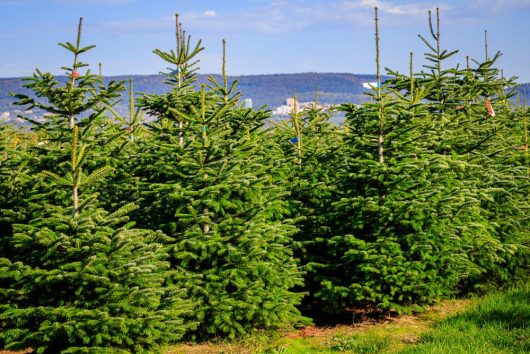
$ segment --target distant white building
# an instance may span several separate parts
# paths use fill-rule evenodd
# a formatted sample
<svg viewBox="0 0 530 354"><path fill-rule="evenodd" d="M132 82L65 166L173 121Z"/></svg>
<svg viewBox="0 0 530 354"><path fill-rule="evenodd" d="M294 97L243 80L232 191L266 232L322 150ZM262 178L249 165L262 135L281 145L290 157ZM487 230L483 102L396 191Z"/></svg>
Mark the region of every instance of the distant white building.
<svg viewBox="0 0 530 354"><path fill-rule="evenodd" d="M327 109L332 106L328 104L320 105L322 104L316 104L312 101L308 102L298 102L298 100L294 98L286 98L286 104L280 106L275 108L272 112L273 115L279 116L283 116L290 115L294 110L299 111L312 107L320 109L320 108Z"/></svg>
<svg viewBox="0 0 530 354"><path fill-rule="evenodd" d="M374 89L374 90L379 87L379 83L377 82L370 82L368 83L363 83L363 88L370 89Z"/></svg>
<svg viewBox="0 0 530 354"><path fill-rule="evenodd" d="M281 115L279 116L285 115L289 115L295 108L295 106L297 111L300 107L296 98L290 97L291 98L287 98L285 104L275 108L272 113L274 114L272 115Z"/></svg>
<svg viewBox="0 0 530 354"><path fill-rule="evenodd" d="M299 110L299 103L296 97L291 97L293 98L287 98L286 100L286 104L287 106L295 109L295 110Z"/></svg>
<svg viewBox="0 0 530 354"><path fill-rule="evenodd" d="M278 107L277 107L272 111L273 115L289 115L291 112L293 108L292 106L282 105Z"/></svg>

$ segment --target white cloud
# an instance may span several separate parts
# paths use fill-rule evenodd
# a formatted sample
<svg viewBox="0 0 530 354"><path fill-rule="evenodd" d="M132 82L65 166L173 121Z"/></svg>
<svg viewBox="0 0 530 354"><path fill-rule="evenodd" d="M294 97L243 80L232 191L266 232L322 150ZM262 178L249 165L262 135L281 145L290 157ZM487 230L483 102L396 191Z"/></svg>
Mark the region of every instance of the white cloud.
<svg viewBox="0 0 530 354"><path fill-rule="evenodd" d="M123 20L107 21L94 25L94 29L110 30L116 34L121 34L141 31L143 32L150 31L154 32L159 31L166 31L174 26L175 16L164 16L157 18L140 18L129 20ZM215 11L209 10L201 13L195 12L190 12L181 14L181 19L185 29L189 29L194 26L202 26L210 27L217 22L215 19L218 15Z"/></svg>
<svg viewBox="0 0 530 354"><path fill-rule="evenodd" d="M203 15L206 17L216 17L217 15L217 13L213 10L208 10L203 13Z"/></svg>
<svg viewBox="0 0 530 354"><path fill-rule="evenodd" d="M373 22L373 9L376 5L380 11L381 20L388 26L407 25L412 22L421 23L425 21L427 10L437 8L435 3L416 2L412 0L407 3L397 3L397 1L363 0L348 0L334 1L316 0L312 2L304 0L293 0L289 1L278 0L259 5L258 8L238 13L218 13L212 9L201 12L187 12L181 14L184 27L189 30L214 31L249 31L271 33L280 33L329 27L344 27L371 26ZM108 21L99 26L117 31L156 30L166 30L170 27L173 20L172 16L156 19L138 19L130 21ZM443 9L449 9L449 5L437 5ZM80 1L104 1L102 0L76 0ZM104 0L108 1L132 1L130 0Z"/></svg>
<svg viewBox="0 0 530 354"><path fill-rule="evenodd" d="M489 15L498 13L500 11L516 11L530 8L530 0L471 0L468 9L472 9L481 14L489 14ZM481 17L478 14L477 17Z"/></svg>
<svg viewBox="0 0 530 354"><path fill-rule="evenodd" d="M429 9L433 9L436 5L432 4L427 4L411 3L398 5L387 1L371 0L361 0L357 1L353 1L349 2L355 7L368 8L372 9L376 6L383 13L394 15L403 16L413 16L421 14L425 14Z"/></svg>
<svg viewBox="0 0 530 354"><path fill-rule="evenodd" d="M530 0L473 0L472 2L475 4L485 8L509 8L513 9L518 8L530 7Z"/></svg>
<svg viewBox="0 0 530 354"><path fill-rule="evenodd" d="M189 20L188 24L191 28L196 25L202 29L221 30L251 30L259 32L280 33L301 30L311 28L334 27L350 27L372 25L372 12L374 6L378 6L381 13L386 15L387 24L406 24L410 22L410 17L416 17L418 21L424 21L427 10L434 9L437 5L430 3L416 4L412 2L407 4L395 5L388 1L365 0L345 1L315 1L308 4L308 1L281 1L277 0L256 10L237 15L238 21L233 20L233 15L221 15L214 21L195 23L196 16L188 16Z"/></svg>

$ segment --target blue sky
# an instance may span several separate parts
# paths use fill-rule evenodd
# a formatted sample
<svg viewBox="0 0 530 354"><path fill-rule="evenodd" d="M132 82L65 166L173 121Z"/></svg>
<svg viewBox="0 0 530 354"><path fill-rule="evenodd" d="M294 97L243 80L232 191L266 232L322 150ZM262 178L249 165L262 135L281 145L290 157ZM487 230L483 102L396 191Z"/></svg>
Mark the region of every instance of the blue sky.
<svg viewBox="0 0 530 354"><path fill-rule="evenodd" d="M407 70L410 50L416 53L416 68L423 64L422 56L426 49L416 34L427 34L427 10L440 7L442 16L442 48L462 50L455 60L463 62L466 55L479 59L484 57L483 41L484 29L488 30L490 52L501 50L504 54L498 65L509 75L519 76L521 81L530 82L530 65L526 64L530 56L530 0L474 0L466 1L446 0L442 1L394 0L381 1L369 0L248 0L242 1L177 0L0 0L0 77L29 76L36 67L54 73L61 73L60 67L72 61L67 53L57 46L57 42L74 41L77 19L83 15L85 24L83 44L97 44L96 48L83 57L83 61L95 66L101 60L105 75L132 74L152 74L165 70L166 65L151 52L156 48L167 50L174 47L174 13L180 13L185 30L195 39L202 38L206 49L201 56L201 73L216 73L220 71L222 37L228 41L228 72L235 75L272 73L325 72L374 73L373 8L377 4L380 9L381 29L382 65L403 71Z"/></svg>

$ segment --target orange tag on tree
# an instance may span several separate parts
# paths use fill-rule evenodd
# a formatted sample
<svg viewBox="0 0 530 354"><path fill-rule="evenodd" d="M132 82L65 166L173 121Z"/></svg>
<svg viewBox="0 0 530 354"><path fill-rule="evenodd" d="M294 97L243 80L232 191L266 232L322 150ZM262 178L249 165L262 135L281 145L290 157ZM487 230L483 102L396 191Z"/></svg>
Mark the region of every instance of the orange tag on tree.
<svg viewBox="0 0 530 354"><path fill-rule="evenodd" d="M486 99L486 100L485 104L487 109L488 115L492 117L495 116L495 112L493 108L489 99Z"/></svg>

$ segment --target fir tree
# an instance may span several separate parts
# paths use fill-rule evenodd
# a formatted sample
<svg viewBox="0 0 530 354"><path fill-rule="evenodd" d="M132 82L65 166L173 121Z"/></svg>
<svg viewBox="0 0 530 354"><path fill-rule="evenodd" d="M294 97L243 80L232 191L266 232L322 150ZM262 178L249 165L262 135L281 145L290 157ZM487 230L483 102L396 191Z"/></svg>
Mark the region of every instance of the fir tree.
<svg viewBox="0 0 530 354"><path fill-rule="evenodd" d="M498 232L499 221L487 204L508 191L492 182L497 174L485 149L498 143L494 141L507 125L503 118L483 118L487 114L482 97L485 88L500 86L490 79L478 80L473 90L466 71L443 68L442 62L455 53L441 50L438 16L436 32L429 20L435 46L423 39L432 51L426 58L434 64L425 67L429 72L414 73L412 69L408 76L390 71L392 78L383 84L378 82L372 95L372 102L359 107L344 105L350 134L336 189L341 192L335 206L335 236L330 238L324 251L328 260L321 265L319 273L321 288L315 295L325 301L329 309L336 311L351 306L374 305L380 308L401 310L456 293L465 283L480 283L478 276L488 274L489 280L518 248L512 241L507 242ZM504 175L498 182L505 184L512 176ZM462 86L469 91L466 95L461 94ZM376 54L378 33L376 16ZM488 61L480 70L492 64Z"/></svg>
<svg viewBox="0 0 530 354"><path fill-rule="evenodd" d="M203 85L198 92L194 85L196 68L186 64L201 50L200 43L191 48L189 37L185 41L180 38L177 52L154 52L178 68L166 74L172 87L170 93L163 95L148 95L141 99L142 106L157 119L149 126L152 139L145 142L146 146L140 155L138 174L142 188L140 193L144 214L139 216L139 224L152 228L161 228L172 240L165 242L174 269L189 272L188 279L172 276L175 283L183 282L196 306L194 315L200 324L194 336L205 337L217 335L242 335L256 328L276 327L300 321L301 317L295 306L302 296L289 290L301 283L301 276L289 246L291 236L296 229L288 222L279 220L285 212L283 189L275 186L269 176L270 167L265 163L267 151L262 148L266 137L260 129L268 116L265 112L240 108L238 102L239 94L234 91L234 86L229 87L225 76L222 84L212 80L210 91Z"/></svg>
<svg viewBox="0 0 530 354"><path fill-rule="evenodd" d="M331 205L337 196L336 185L336 171L342 163L343 151L343 138L346 132L329 120L335 112L333 108L327 110L318 107L318 90L314 104L300 112L296 96L293 98L295 103L289 119L278 122L273 128L273 132L276 145L281 149L276 154L273 146L269 147L271 164L281 160L282 166L274 177L277 184L284 185L289 192L289 216L295 220L295 224L299 230L293 237L295 241L293 247L296 255L307 270L305 281L305 288L312 296L319 287L314 278L318 276L320 270L317 265L327 262L326 256L322 252L327 240L332 233L335 226L331 221L330 216ZM314 300L311 296L306 299L308 304Z"/></svg>
<svg viewBox="0 0 530 354"><path fill-rule="evenodd" d="M130 205L111 214L85 206L76 217L72 216L72 208L66 211L61 207L49 207L48 217L43 217L24 225L15 225L15 236L11 244L26 255L22 262L1 258L0 295L1 300L0 313L0 341L7 349L20 349L31 347L39 353L110 352L150 352L165 343L176 341L183 336L188 325L183 324L182 315L190 310L189 304L181 300L181 291L172 287L162 287L164 280L163 270L168 267L167 256L154 233L144 230L132 229L130 223L120 226L128 218L124 215L132 209Z"/></svg>
<svg viewBox="0 0 530 354"><path fill-rule="evenodd" d="M31 187L26 173L29 168L27 164L29 159L28 156L29 139L16 128L2 125L0 125L0 228L0 257L4 257L8 255L8 241L10 236L12 236L12 226L15 222L25 221L24 217L26 208L24 201L27 197L27 192Z"/></svg>
<svg viewBox="0 0 530 354"><path fill-rule="evenodd" d="M128 97L129 109L128 116L122 116L110 105L105 106L111 114L107 119L106 126L104 131L107 138L105 144L99 145L103 152L102 156L93 165L98 167L107 166L113 166L112 171L108 174L103 182L107 188L104 188L98 199L104 208L111 210L122 206L130 202L136 202L133 197L138 190L138 179L134 176L133 171L135 164L134 160L138 154L141 143L146 137L146 131L143 125L145 121L143 112L140 107L136 107L135 96L132 79L130 78L128 88Z"/></svg>
<svg viewBox="0 0 530 354"><path fill-rule="evenodd" d="M467 204L475 207L474 215L468 223L461 226L461 230L470 233L465 240L467 253L471 266L459 282L464 289L471 289L484 286L484 284L507 281L518 270L509 265L514 258L522 260L526 252L520 235L528 234L525 219L526 202L518 199L525 185L524 169L514 165L511 159L513 142L512 133L516 123L515 113L511 107L510 100L515 94L515 78L506 79L494 65L500 57L500 52L491 57L488 52L487 33L485 31L485 56L483 61L473 60L474 68L468 62L463 70L455 69L443 70L437 76L434 72L431 79L422 73L420 82L429 85L445 76L453 84L446 87L443 101L439 96L430 96L431 106L439 108L432 111L439 124L435 130L440 139L433 144L438 153L450 154L468 166L458 173L463 185L462 189L471 201ZM439 16L437 16L437 41L439 49ZM440 63L449 56L439 56L436 60ZM474 228L479 232L470 231Z"/></svg>
<svg viewBox="0 0 530 354"><path fill-rule="evenodd" d="M10 257L0 259L0 342L3 347L14 349L32 347L37 353L112 352L151 352L163 344L180 339L193 322L184 323L183 315L191 310L190 302L183 299L183 291L173 286L163 286L166 278L164 271L169 266L167 253L160 242L165 235L135 228L126 215L136 207L130 203L110 214L98 207L96 190L99 181L109 172L109 166L86 173L84 168L94 156L102 155L95 132L101 133L100 117L103 105L114 94L101 87L95 92L93 84L99 79L88 73L82 75L76 70L84 65L78 61L78 55L88 49L80 47L81 20L76 45L66 44L62 46L74 53L74 66L68 69L71 73L70 81L61 87L50 74L36 73L29 86L35 89L38 97L47 99L46 104L20 95L22 103L38 106L56 114L40 126L38 131L47 142L45 148L48 154L38 157L54 162L50 165L55 171L43 170L34 180L42 179L42 189L35 189L36 196L29 203L33 203L28 222L13 225L13 236L9 239ZM78 119L77 114L88 113L88 118ZM113 84L112 88L117 91L119 86ZM57 204L57 196L64 199Z"/></svg>

